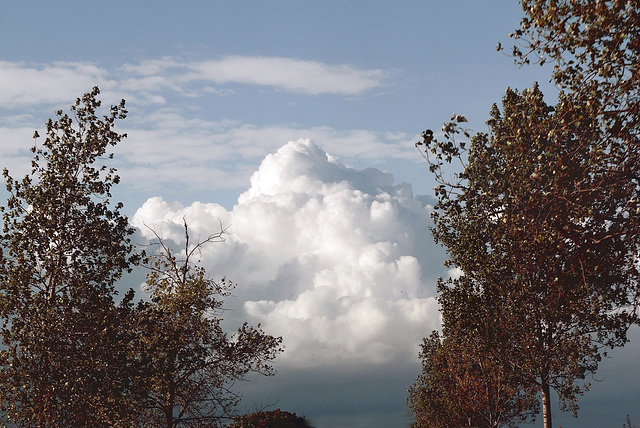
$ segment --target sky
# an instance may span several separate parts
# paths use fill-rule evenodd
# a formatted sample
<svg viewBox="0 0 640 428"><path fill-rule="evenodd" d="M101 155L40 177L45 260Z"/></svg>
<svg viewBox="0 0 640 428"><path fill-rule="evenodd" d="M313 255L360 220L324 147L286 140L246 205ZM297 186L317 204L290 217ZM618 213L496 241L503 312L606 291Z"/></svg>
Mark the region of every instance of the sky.
<svg viewBox="0 0 640 428"><path fill-rule="evenodd" d="M226 241L208 246L202 254L202 263L213 278L226 277L238 286L226 301L225 325L231 330L245 319L284 339L286 349L276 363L276 377L253 376L239 385L246 412L270 405L307 416L317 428L363 427L390 428L407 426L406 390L419 374L419 342L441 323L434 291L437 278L456 274L443 266L445 255L428 234L434 182L414 144L426 128L436 129L454 113L467 115L471 129L483 132L491 105L499 102L507 87L523 89L538 81L551 103L556 95L548 67L516 67L509 56L495 51L498 42L510 47L509 33L517 28L522 13L516 0L444 0L389 2L366 0L310 2L286 1L81 2L3 2L0 11L0 163L16 178L28 173L34 128L44 135L44 121L98 84L105 106L126 98L129 115L116 129L129 135L115 150L113 162L123 180L113 195L123 202L142 246L150 237L149 226L179 246L183 218L197 239L228 227ZM621 426L627 414L640 421L636 403L640 392L637 356L640 333L631 331L632 342L603 362L582 402L579 420L557 410L556 426ZM124 285L139 288L144 273L137 273Z"/></svg>

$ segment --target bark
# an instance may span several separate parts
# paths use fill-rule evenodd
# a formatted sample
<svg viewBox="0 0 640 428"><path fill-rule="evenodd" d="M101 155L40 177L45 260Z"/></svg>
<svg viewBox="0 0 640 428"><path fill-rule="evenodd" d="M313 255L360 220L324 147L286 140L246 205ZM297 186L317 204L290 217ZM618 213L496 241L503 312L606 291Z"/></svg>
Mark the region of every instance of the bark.
<svg viewBox="0 0 640 428"><path fill-rule="evenodd" d="M550 401L550 388L547 376L543 376L541 382L542 396L543 418L543 424L544 428L552 428L551 402Z"/></svg>
<svg viewBox="0 0 640 428"><path fill-rule="evenodd" d="M173 407L168 406L164 409L165 415L165 419L166 427L169 428L173 428L174 424L173 417Z"/></svg>

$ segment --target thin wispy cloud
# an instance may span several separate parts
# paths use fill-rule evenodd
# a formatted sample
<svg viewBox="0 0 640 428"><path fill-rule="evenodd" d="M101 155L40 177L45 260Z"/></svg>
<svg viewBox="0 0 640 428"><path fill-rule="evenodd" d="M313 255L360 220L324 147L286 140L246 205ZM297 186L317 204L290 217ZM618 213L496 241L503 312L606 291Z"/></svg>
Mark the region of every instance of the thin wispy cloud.
<svg viewBox="0 0 640 428"><path fill-rule="evenodd" d="M164 108L153 111L150 115L133 117L118 125L119 132L127 132L128 138L115 148L115 163L126 186L140 189L157 191L168 185L207 190L239 188L247 184L251 174L262 158L287 142L306 138L321 144L334 154L349 163L374 163L392 159L402 159L419 162L420 158L414 154L413 145L416 136L402 133L384 133L361 129L335 129L328 126L303 127L292 125L258 125L227 120L217 121L186 117L178 109ZM19 126L0 126L0 162L23 174L27 171L29 163L28 150L33 143L31 139L34 129L39 129L44 136L43 121L34 122L32 129L23 123Z"/></svg>
<svg viewBox="0 0 640 428"><path fill-rule="evenodd" d="M379 70L362 70L349 65L332 65L319 62L277 57L253 57L231 56L216 60L212 60L189 64L189 69L194 73L190 78L206 80L221 84L226 83L238 83L269 86L285 91L311 95L328 94L351 95L357 95L373 89L382 85L388 76L386 72Z"/></svg>
<svg viewBox="0 0 640 428"><path fill-rule="evenodd" d="M210 121L185 117L179 113L171 110L158 111L144 118L137 118L135 127L121 126L118 131L128 133L127 139L115 147L115 163L126 186L143 190L158 191L166 186L187 186L191 189L207 190L239 188L247 184L253 171L262 158L287 142L305 138L321 143L337 156L350 163L374 163L392 159L402 159L419 162L412 148L414 137L408 134L390 134L361 129L341 130L325 126L307 128L283 125L269 125L261 126L230 121ZM43 124L38 122L33 128L23 125L18 127L0 126L0 163L9 165L12 172L26 173L30 160L28 150L34 142L30 139L34 128L43 131Z"/></svg>
<svg viewBox="0 0 640 428"><path fill-rule="evenodd" d="M165 92L169 91L186 96L198 96L204 94L215 94L218 90L210 84L222 86L230 84L256 85L303 95L313 95L330 94L346 96L359 95L383 85L389 75L383 70L364 70L351 65L332 64L288 58L272 57L231 56L218 59L193 62L183 62L169 58L143 61L137 64L126 64L113 68L82 62L56 62L48 64L32 64L21 62L0 61L0 109L9 109L42 104L66 103L98 84L104 92L110 94L110 99L120 95L130 101L146 104L162 104L166 103Z"/></svg>
<svg viewBox="0 0 640 428"><path fill-rule="evenodd" d="M14 117L22 120L0 120L0 162L23 174L28 168L28 150L32 143L33 128L43 131L43 122L58 109L70 105L74 99L96 85L100 86L104 105L113 104L124 98L131 111L128 119L118 126L120 132L127 132L130 138L116 148L118 168L125 182L141 189L156 190L168 184L176 186L186 185L191 189L222 189L237 188L247 183L251 172L264 156L287 142L305 138L320 142L329 150L348 161L360 159L375 160L406 157L413 136L402 134L388 134L362 129L334 129L327 125L308 126L289 124L256 124L218 117L209 119L193 114L198 105L175 97L204 97L234 96L229 84L241 84L299 94L304 97L326 94L348 97L370 91L384 84L387 74L380 70L364 70L351 65L335 65L282 57L229 56L204 61L188 62L166 57L111 67L79 62L58 62L47 64L0 61L0 111L5 112L4 118Z"/></svg>
<svg viewBox="0 0 640 428"><path fill-rule="evenodd" d="M228 56L217 59L193 62L180 62L168 57L164 58L144 61L138 64L126 64L120 69L130 76L126 83L127 88L161 89L166 88L176 89L181 85L197 82L210 82L221 85L228 84L242 84L272 87L283 91L307 95L333 94L340 95L358 95L384 85L390 74L382 70L364 70L351 65L338 65L292 58L255 56Z"/></svg>
<svg viewBox="0 0 640 428"><path fill-rule="evenodd" d="M163 125L150 128L127 128L128 140L116 148L116 155L124 181L141 186L187 185L191 188L207 189L236 188L247 183L253 170L263 157L289 141L306 138L321 144L337 156L350 163L373 163L391 159L403 159L419 162L412 147L415 136L408 134L389 134L366 130L340 130L325 126L307 128L283 125L269 125L261 126L230 121L212 122L186 118L179 114L167 112L153 116L157 119L148 121ZM180 125L170 126L169 122L180 122L181 117L184 121ZM137 178L129 181L128 176ZM196 169L202 173L193 174Z"/></svg>
<svg viewBox="0 0 640 428"><path fill-rule="evenodd" d="M58 103L70 104L70 100L89 90L95 85L100 84L106 89L115 83L108 78L109 71L89 63L75 62L56 62L48 64L28 64L20 62L14 62L0 61L0 109L9 109L35 105Z"/></svg>

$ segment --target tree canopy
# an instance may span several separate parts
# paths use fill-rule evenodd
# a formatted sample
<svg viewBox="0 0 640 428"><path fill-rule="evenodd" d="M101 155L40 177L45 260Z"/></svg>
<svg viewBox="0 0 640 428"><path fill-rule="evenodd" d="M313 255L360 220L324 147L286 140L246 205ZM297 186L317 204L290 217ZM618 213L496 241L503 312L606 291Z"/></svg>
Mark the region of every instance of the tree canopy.
<svg viewBox="0 0 640 428"><path fill-rule="evenodd" d="M130 238L133 230L120 212L122 204L110 204L111 187L120 180L113 169L92 164L108 155L106 151L126 137L112 130L116 120L126 118L124 102L111 108L107 116L98 119L98 88L78 99L71 108L71 116L58 111L56 120L47 121L45 142L32 148L34 155L31 174L20 180L13 179L5 168L3 173L10 196L3 211L2 256L0 267L0 315L2 322L2 342L7 348L0 353L0 381L2 385L2 408L9 420L22 426L85 425L108 426L125 417L134 393L129 389L126 336L121 335L121 324L126 321L126 315L114 302L114 284L136 261Z"/></svg>
<svg viewBox="0 0 640 428"><path fill-rule="evenodd" d="M467 333L462 330L457 334L448 332L443 339L435 330L430 337L424 339L421 347L422 373L409 390L408 405L415 417L417 427L449 428L460 427L498 427L505 426L514 427L534 416L538 409L536 391L527 384L520 374L495 354L496 349L505 350L495 346L499 330L495 329L491 338L488 334Z"/></svg>
<svg viewBox="0 0 640 428"><path fill-rule="evenodd" d="M448 251L450 265L461 269L462 276L439 283L443 321L443 343L429 347L432 361L449 339L468 350L472 348L462 331L495 348L503 363L519 373L542 393L544 427L551 427L550 387L557 391L562 408L577 412L577 397L589 386L583 381L588 373L594 373L607 348L625 345L627 328L636 320L639 291L640 148L638 138L640 87L640 3L622 0L520 0L525 14L520 28L512 34L517 43L512 52L518 64L554 62L553 79L561 90L556 106L547 106L537 85L521 93L508 88L501 107L493 106L488 123L490 132L473 134L462 127L464 116L455 116L443 128L443 138L428 130L417 145L423 147L432 172L438 180L434 236ZM506 332L510 341L496 340L495 330ZM451 162L460 162L451 176ZM480 361L495 353L483 351Z"/></svg>
<svg viewBox="0 0 640 428"><path fill-rule="evenodd" d="M36 130L31 174L18 181L5 169L3 174L10 197L2 209L3 227L0 237L0 315L2 346L0 353L0 418L5 426L38 427L222 426L224 418L229 419L239 398L230 387L250 372L273 374L271 363L281 349L281 338L271 337L258 328L244 324L229 337L220 328L222 298L229 290L229 282L214 283L193 259L205 243L217 240L221 234L191 246L188 238L183 252L176 254L159 239L160 252L148 256L135 250L130 236L135 232L121 212L122 203L111 204L111 188L120 181L115 169L97 164L114 157L107 151L127 136L114 131L116 121L127 117L124 100L100 119L97 87L72 104L69 115L58 110L56 119L46 122L46 137L40 146ZM138 264L151 259L147 283L151 301L135 303L132 289L117 301L116 282Z"/></svg>
<svg viewBox="0 0 640 428"><path fill-rule="evenodd" d="M434 238L447 248L450 264L465 273L459 278L441 283L439 289L445 335L461 331L472 332L489 341L510 368L520 373L542 392L545 422L550 416L549 389L557 390L563 408L577 412L577 397L589 386L581 381L596 370L604 349L624 345L627 330L634 319L638 296L638 268L636 257L639 247L636 220L638 187L633 179L633 172L622 170L590 143L600 137L602 131L586 104L577 108L561 99L556 108L547 105L537 86L521 93L508 89L500 109L494 105L489 122L490 133L470 135L460 126L465 118L458 116L444 127L444 141L439 141L427 130L421 143L429 155L431 170L441 182L437 190L439 201L434 214ZM446 181L445 164L458 160L465 166L453 181ZM489 326L508 335L509 341L494 341ZM458 141L467 134L470 141ZM485 317L489 308L493 316Z"/></svg>
<svg viewBox="0 0 640 428"><path fill-rule="evenodd" d="M236 417L231 425L229 425L229 428L314 428L309 425L304 417L300 417L293 413L277 409L273 411L260 411L249 414Z"/></svg>
<svg viewBox="0 0 640 428"><path fill-rule="evenodd" d="M282 339L267 335L259 328L243 324L231 338L221 328L223 297L229 294L232 285L226 279L216 282L208 278L205 270L194 261L205 244L221 240L224 235L224 230L192 245L189 239L188 227L185 221L185 248L177 254L157 235L159 250L153 257L145 285L152 301L139 303L137 314L143 345L141 352L149 391L143 425L149 427L217 427L232 416L240 398L230 389L234 382L243 379L250 371L268 375L275 373L270 363L281 351Z"/></svg>
<svg viewBox="0 0 640 428"><path fill-rule="evenodd" d="M525 13L520 27L511 35L519 44L512 50L518 64L554 62L553 80L565 94L565 102L590 105L589 113L598 119L598 124L603 132L598 141L591 142L601 146L619 166L632 165L637 168L638 161L637 153L640 118L640 10L640 4L634 0L520 0Z"/></svg>

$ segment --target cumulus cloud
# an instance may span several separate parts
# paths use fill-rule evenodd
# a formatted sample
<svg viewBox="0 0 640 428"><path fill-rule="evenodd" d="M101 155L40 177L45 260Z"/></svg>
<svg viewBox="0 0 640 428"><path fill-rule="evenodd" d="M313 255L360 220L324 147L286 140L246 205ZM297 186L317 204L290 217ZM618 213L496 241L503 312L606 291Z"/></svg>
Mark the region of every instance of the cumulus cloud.
<svg viewBox="0 0 640 428"><path fill-rule="evenodd" d="M209 246L201 256L210 273L224 275L239 285L234 292L237 306L230 316L260 322L269 333L283 336L287 349L282 360L295 367L328 366L339 364L379 364L415 361L420 338L439 325L438 309L434 297L434 278L447 274L441 266L442 255L430 241L427 230L428 210L412 193L411 185L395 183L391 175L375 169L358 170L346 166L308 140L299 140L287 144L265 158L251 178L251 185L230 212L218 204L198 202L186 207L157 197L149 199L135 214L131 221L148 237L152 237L148 227L158 231L164 238L179 242L183 239L182 220L186 219L194 236L205 236L218 228L220 223L231 227L226 242Z"/></svg>

